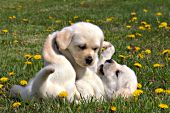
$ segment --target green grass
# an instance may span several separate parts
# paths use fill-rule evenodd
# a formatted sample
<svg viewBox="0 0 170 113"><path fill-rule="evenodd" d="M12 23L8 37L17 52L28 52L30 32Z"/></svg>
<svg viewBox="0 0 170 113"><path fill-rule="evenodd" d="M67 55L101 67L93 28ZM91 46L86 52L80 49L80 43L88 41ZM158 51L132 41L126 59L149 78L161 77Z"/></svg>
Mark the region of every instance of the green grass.
<svg viewBox="0 0 170 113"><path fill-rule="evenodd" d="M0 62L0 77L4 76L10 78L6 83L0 82L0 83L4 85L2 89L0 89L0 112L6 113L15 112L41 113L66 112L73 113L77 112L92 113L96 112L105 113L111 112L109 107L114 106L117 108L116 112L121 113L170 113L170 108L166 109L162 109L158 107L161 102L170 106L170 95L164 93L160 94L157 94L153 91L157 88L170 89L170 70L168 57L170 57L169 53L162 56L161 52L166 49L170 49L170 29L160 28L157 20L161 22L167 22L170 27L170 1L168 0L114 0L90 0L86 1L70 0L66 0L62 1L58 0L0 0ZM132 98L128 100L120 98L109 102L95 101L95 100L84 103L78 105L73 103L71 104L61 99L55 99L33 100L29 102L24 102L20 99L16 100L9 96L9 90L13 84L18 84L23 79L28 80L34 76L43 66L43 60L28 59L24 58L25 53L33 55L37 54L41 54L43 44L48 34L55 30L59 30L66 26L70 25L69 21L75 22L78 21L85 21L90 19L90 22L94 23L101 27L105 34L105 39L111 42L116 47L116 52L113 57L118 63L126 64L130 67L135 70L138 78L138 82L142 84L142 89L144 93L137 98L139 99ZM141 21L145 21L151 25L151 30L138 30ZM143 59L137 57L137 55L148 48L153 52L150 54L145 54ZM143 37L137 37L133 39L126 38L128 34L141 33ZM129 51L125 48L129 45L137 46L142 49L138 51L133 50ZM136 12L138 20L134 22L128 22L131 18L131 12ZM18 108L13 108L12 104L17 101L21 102L21 106ZM163 67L154 68L153 64L158 63L165 65ZM142 68L136 68L133 64L138 61L142 66ZM123 59L119 58L119 54L127 56L130 55L130 57ZM27 65L23 62L28 61L32 61L33 65ZM114 17L110 23L105 20L110 17ZM161 12L163 16L156 16L155 12ZM12 77L7 74L12 71L15 73ZM9 33L3 33L2 29L7 29ZM9 16L16 16L16 19L9 19ZM147 13L143 13L143 9L148 9ZM126 25L132 25L130 29L126 28ZM60 20L62 21L56 24L56 20ZM28 21L23 21L23 19L28 19ZM78 18L74 19L77 14ZM52 17L50 20L49 16Z"/></svg>

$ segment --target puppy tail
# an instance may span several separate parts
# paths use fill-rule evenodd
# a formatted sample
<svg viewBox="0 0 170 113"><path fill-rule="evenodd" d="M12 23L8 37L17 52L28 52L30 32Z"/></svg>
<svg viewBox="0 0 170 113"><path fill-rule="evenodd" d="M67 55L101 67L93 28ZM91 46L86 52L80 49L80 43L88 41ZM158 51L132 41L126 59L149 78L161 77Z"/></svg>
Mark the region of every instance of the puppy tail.
<svg viewBox="0 0 170 113"><path fill-rule="evenodd" d="M32 88L33 93L40 90L41 87L43 87L43 85L47 79L50 74L53 73L54 73L55 69L55 66L53 65L49 65L40 70L33 81Z"/></svg>
<svg viewBox="0 0 170 113"><path fill-rule="evenodd" d="M43 54L44 60L51 64L52 63L57 63L58 61L62 61L62 59L60 59L64 56L61 56L58 50L56 42L57 32L52 33L54 34L49 34L44 44L43 50Z"/></svg>

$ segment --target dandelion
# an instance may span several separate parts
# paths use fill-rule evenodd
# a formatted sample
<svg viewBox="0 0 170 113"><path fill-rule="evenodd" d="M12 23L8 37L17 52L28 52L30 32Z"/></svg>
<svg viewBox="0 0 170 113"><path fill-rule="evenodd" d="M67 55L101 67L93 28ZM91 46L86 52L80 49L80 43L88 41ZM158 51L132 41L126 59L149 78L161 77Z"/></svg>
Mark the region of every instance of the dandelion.
<svg viewBox="0 0 170 113"><path fill-rule="evenodd" d="M135 38L135 35L134 34L130 34L126 36L129 38Z"/></svg>
<svg viewBox="0 0 170 113"><path fill-rule="evenodd" d="M8 80L8 78L6 77L1 77L0 80L2 82L7 82Z"/></svg>
<svg viewBox="0 0 170 113"><path fill-rule="evenodd" d="M143 94L143 90L140 90L138 89L133 92L133 96L136 97L141 96L139 95Z"/></svg>
<svg viewBox="0 0 170 113"><path fill-rule="evenodd" d="M160 94L158 93L163 93L164 91L165 90L161 88L157 88L156 90L155 88L155 93Z"/></svg>
<svg viewBox="0 0 170 113"><path fill-rule="evenodd" d="M80 17L76 15L77 16L72 17L75 19L78 19Z"/></svg>
<svg viewBox="0 0 170 113"><path fill-rule="evenodd" d="M34 59L38 60L42 58L42 56L37 54L38 55L34 55Z"/></svg>
<svg viewBox="0 0 170 113"><path fill-rule="evenodd" d="M160 12L158 12L154 15L158 16L162 16L162 13Z"/></svg>
<svg viewBox="0 0 170 113"><path fill-rule="evenodd" d="M133 49L130 47L132 46L130 46L125 47L129 50Z"/></svg>
<svg viewBox="0 0 170 113"><path fill-rule="evenodd" d="M127 56L121 55L119 55L120 58L125 59L126 57Z"/></svg>
<svg viewBox="0 0 170 113"><path fill-rule="evenodd" d="M24 64L30 65L33 63L29 61L27 61L23 63L26 63Z"/></svg>
<svg viewBox="0 0 170 113"><path fill-rule="evenodd" d="M8 29L4 29L0 32L7 33L9 32Z"/></svg>
<svg viewBox="0 0 170 113"><path fill-rule="evenodd" d="M134 47L135 51L139 51L140 49L140 47Z"/></svg>
<svg viewBox="0 0 170 113"><path fill-rule="evenodd" d="M133 26L127 25L126 28L131 28Z"/></svg>
<svg viewBox="0 0 170 113"><path fill-rule="evenodd" d="M140 83L138 83L137 86L137 88L140 88L138 89L142 88L142 84Z"/></svg>
<svg viewBox="0 0 170 113"><path fill-rule="evenodd" d="M115 106L111 106L111 111L114 111L112 112L116 111L116 107Z"/></svg>
<svg viewBox="0 0 170 113"><path fill-rule="evenodd" d="M54 21L57 23L61 23L61 20L57 19L59 20Z"/></svg>
<svg viewBox="0 0 170 113"><path fill-rule="evenodd" d="M143 9L143 12L146 13L149 11L147 9Z"/></svg>
<svg viewBox="0 0 170 113"><path fill-rule="evenodd" d="M24 22L28 22L28 19L25 18L21 20Z"/></svg>
<svg viewBox="0 0 170 113"><path fill-rule="evenodd" d="M108 17L107 19L106 17L106 22L111 22L113 19L113 17Z"/></svg>
<svg viewBox="0 0 170 113"><path fill-rule="evenodd" d="M151 50L147 49L145 51L146 54L151 54Z"/></svg>
<svg viewBox="0 0 170 113"><path fill-rule="evenodd" d="M8 73L9 76L13 76L15 74L13 71L11 72Z"/></svg>
<svg viewBox="0 0 170 113"><path fill-rule="evenodd" d="M164 65L163 64L155 63L157 64L153 64L154 69L155 68L160 67L164 67Z"/></svg>
<svg viewBox="0 0 170 113"><path fill-rule="evenodd" d="M166 90L163 91L167 94L170 94L170 89Z"/></svg>
<svg viewBox="0 0 170 113"><path fill-rule="evenodd" d="M166 55L164 54L170 54L170 49L165 49L167 50L164 50L163 49L162 54Z"/></svg>
<svg viewBox="0 0 170 113"><path fill-rule="evenodd" d="M150 24L146 24L145 26L144 24L144 27L150 30L151 29L151 25Z"/></svg>
<svg viewBox="0 0 170 113"><path fill-rule="evenodd" d="M138 68L142 68L142 65L141 64L136 62L135 64L134 62L134 66Z"/></svg>
<svg viewBox="0 0 170 113"><path fill-rule="evenodd" d="M32 57L32 55L31 54L27 54L23 56L27 59L33 58Z"/></svg>
<svg viewBox="0 0 170 113"><path fill-rule="evenodd" d="M21 102L16 102L12 104L13 109L14 108L19 108L17 107L21 106Z"/></svg>
<svg viewBox="0 0 170 113"><path fill-rule="evenodd" d="M66 91L62 91L57 95L62 98L69 96L68 95L68 93Z"/></svg>
<svg viewBox="0 0 170 113"><path fill-rule="evenodd" d="M137 20L137 17L132 17L131 20L132 22Z"/></svg>
<svg viewBox="0 0 170 113"><path fill-rule="evenodd" d="M142 25L146 25L148 23L144 21L141 22Z"/></svg>
<svg viewBox="0 0 170 113"><path fill-rule="evenodd" d="M70 19L69 22L70 25L74 24Z"/></svg>
<svg viewBox="0 0 170 113"><path fill-rule="evenodd" d="M25 80L21 80L20 83L20 85L24 86L28 84L29 83Z"/></svg>
<svg viewBox="0 0 170 113"><path fill-rule="evenodd" d="M53 17L52 16L48 16L49 19L53 19Z"/></svg>
<svg viewBox="0 0 170 113"><path fill-rule="evenodd" d="M168 26L167 22L162 22L161 24L160 22L159 28L166 28Z"/></svg>
<svg viewBox="0 0 170 113"><path fill-rule="evenodd" d="M145 30L146 28L142 26L139 26L138 29L141 30Z"/></svg>
<svg viewBox="0 0 170 113"><path fill-rule="evenodd" d="M166 109L170 107L166 104L159 104L159 107L163 109Z"/></svg>
<svg viewBox="0 0 170 113"><path fill-rule="evenodd" d="M135 16L136 14L136 12L131 12L131 16Z"/></svg>
<svg viewBox="0 0 170 113"><path fill-rule="evenodd" d="M139 58L143 59L144 58L144 54L140 53L136 56Z"/></svg>
<svg viewBox="0 0 170 113"><path fill-rule="evenodd" d="M2 84L0 84L0 89L2 89L4 85Z"/></svg>
<svg viewBox="0 0 170 113"><path fill-rule="evenodd" d="M12 19L16 19L16 16L9 16L8 18L12 20Z"/></svg>
<svg viewBox="0 0 170 113"><path fill-rule="evenodd" d="M143 34L137 33L135 33L136 36L141 37L142 35Z"/></svg>

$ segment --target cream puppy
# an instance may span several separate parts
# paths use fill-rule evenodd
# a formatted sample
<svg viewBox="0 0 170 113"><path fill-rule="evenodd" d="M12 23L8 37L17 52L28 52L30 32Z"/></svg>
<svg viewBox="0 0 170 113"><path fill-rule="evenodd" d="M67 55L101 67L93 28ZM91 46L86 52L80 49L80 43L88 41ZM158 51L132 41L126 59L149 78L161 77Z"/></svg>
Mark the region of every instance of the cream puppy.
<svg viewBox="0 0 170 113"><path fill-rule="evenodd" d="M76 85L77 89L83 98L87 98L93 96L97 98L100 98L104 96L104 89L103 84L101 80L97 74L94 72L97 72L97 68L99 60L98 55L99 54L103 44L104 36L102 30L97 26L93 24L85 22L80 22L64 28L60 31L57 32L56 41L58 48L55 48L55 51L58 51L68 59L74 68L76 72ZM44 58L46 62L56 62L56 59L52 56L47 61L45 56ZM112 47L113 50L115 48L114 47L107 43L104 45ZM104 61L104 56L102 61L103 63ZM48 48L46 51L49 52ZM108 57L111 58L111 56Z"/></svg>
<svg viewBox="0 0 170 113"><path fill-rule="evenodd" d="M137 88L137 78L133 70L128 67L125 65L121 65L119 64L115 61L111 59L110 60L106 60L106 62L102 65L100 66L98 74L100 77L102 79L105 90L105 92L107 99L113 99L117 97L117 96L121 96L126 98L132 95L132 94Z"/></svg>
<svg viewBox="0 0 170 113"><path fill-rule="evenodd" d="M57 51L55 52L53 48L55 44L56 43L53 43L56 37L57 33L58 32L51 34L50 34L47 39L44 45L43 51L44 57L48 62L48 66L44 67L35 77L28 85L29 86L24 87L17 85L13 86L11 90L11 93L13 96L17 96L17 94L21 95L21 97L25 100L29 100L33 97L35 96L40 98L51 97L57 97L57 95L63 91L67 92L68 94L67 98L69 101L73 101L75 94L78 98L79 94L76 89L75 83L76 75L75 71L72 66L70 62L62 55ZM51 63L51 57L55 59Z"/></svg>

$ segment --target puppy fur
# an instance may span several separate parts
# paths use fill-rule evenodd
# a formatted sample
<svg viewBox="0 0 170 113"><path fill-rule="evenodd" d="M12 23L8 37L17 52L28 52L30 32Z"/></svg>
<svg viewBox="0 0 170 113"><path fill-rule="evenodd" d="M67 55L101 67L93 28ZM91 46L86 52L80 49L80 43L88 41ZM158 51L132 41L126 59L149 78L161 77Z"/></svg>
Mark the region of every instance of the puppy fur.
<svg viewBox="0 0 170 113"><path fill-rule="evenodd" d="M98 74L100 77L102 79L105 90L105 92L107 99L114 99L119 96L121 96L127 98L131 96L133 92L137 89L137 78L133 70L128 67L125 65L121 65L119 64L115 61L111 59L112 60L108 60L102 65L100 67Z"/></svg>
<svg viewBox="0 0 170 113"><path fill-rule="evenodd" d="M76 94L78 99L79 94L76 88L75 83L76 75L75 71L72 66L70 62L62 55L57 51L55 52L53 48L54 46L54 42L57 33L52 33L54 34L50 34L45 42L43 50L43 55L47 62L46 64L47 66L42 69L36 76L28 85L29 86L24 87L17 85L13 86L11 90L11 94L14 96L21 95L21 97L25 100L29 100L33 97L35 96L40 98L51 97L57 97L57 96L60 92L65 91L68 93L67 99L71 102ZM53 60L51 59L52 57L53 59Z"/></svg>
<svg viewBox="0 0 170 113"><path fill-rule="evenodd" d="M94 72L97 72L97 63L99 62L98 53L100 54L100 50L101 50L103 44L104 36L102 30L97 26L93 24L84 22L80 22L72 25L68 27L63 28L62 30L57 32L56 40L58 47L55 51L59 51L60 52L70 61L76 72L76 86L81 96L81 97L86 99L92 96L98 98L100 98L104 96L104 87L102 82L98 75ZM50 57L51 62L56 62L56 60L54 57ZM46 62L46 56L45 58L44 56L45 60ZM103 59L102 63L104 61L104 57ZM111 56L108 57L111 58ZM48 59L47 62L49 61Z"/></svg>

